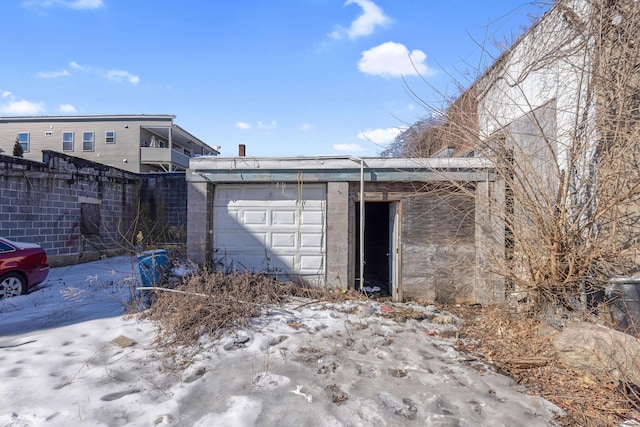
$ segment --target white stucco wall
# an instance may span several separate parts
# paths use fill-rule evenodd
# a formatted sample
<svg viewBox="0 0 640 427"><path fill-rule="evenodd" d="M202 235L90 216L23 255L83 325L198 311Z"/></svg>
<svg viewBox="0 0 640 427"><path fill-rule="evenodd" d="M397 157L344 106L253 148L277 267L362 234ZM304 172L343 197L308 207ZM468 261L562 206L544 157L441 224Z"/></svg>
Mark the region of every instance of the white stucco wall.
<svg viewBox="0 0 640 427"><path fill-rule="evenodd" d="M554 7L534 26L476 82L479 96L478 113L481 140L485 139L542 106L554 102L556 106L556 121L553 135L544 135L553 139L558 148L558 161L561 167L567 164L569 149L579 119L592 116L592 106L587 101L591 55L590 41L584 39L583 17L587 14L588 0L563 1ZM587 129L588 136L586 140L593 138L593 130Z"/></svg>

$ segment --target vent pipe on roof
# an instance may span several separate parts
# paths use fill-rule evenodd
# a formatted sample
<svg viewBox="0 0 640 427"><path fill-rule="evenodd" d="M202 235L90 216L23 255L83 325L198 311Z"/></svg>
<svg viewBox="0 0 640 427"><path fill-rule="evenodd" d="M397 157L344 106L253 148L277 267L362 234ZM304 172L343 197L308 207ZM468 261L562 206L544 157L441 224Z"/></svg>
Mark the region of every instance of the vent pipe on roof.
<svg viewBox="0 0 640 427"><path fill-rule="evenodd" d="M246 155L246 148L245 144L239 144L239 156L241 157L245 157Z"/></svg>

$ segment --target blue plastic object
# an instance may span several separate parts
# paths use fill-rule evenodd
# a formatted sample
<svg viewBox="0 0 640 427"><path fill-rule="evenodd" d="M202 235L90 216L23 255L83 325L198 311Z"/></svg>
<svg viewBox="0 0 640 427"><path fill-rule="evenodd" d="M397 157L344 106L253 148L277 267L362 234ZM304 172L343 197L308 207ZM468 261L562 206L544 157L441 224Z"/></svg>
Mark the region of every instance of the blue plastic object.
<svg viewBox="0 0 640 427"><path fill-rule="evenodd" d="M138 256L138 265L141 277L142 285L144 287L153 287L159 285L165 272L169 265L169 255L167 250L161 249L156 250L147 251Z"/></svg>

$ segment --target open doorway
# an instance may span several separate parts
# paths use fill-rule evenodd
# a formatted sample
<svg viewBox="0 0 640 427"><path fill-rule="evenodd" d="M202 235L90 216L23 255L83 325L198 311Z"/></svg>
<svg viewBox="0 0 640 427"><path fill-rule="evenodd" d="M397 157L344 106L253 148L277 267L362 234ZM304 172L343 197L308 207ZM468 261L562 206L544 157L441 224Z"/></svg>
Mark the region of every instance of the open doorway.
<svg viewBox="0 0 640 427"><path fill-rule="evenodd" d="M364 290L369 294L375 297L387 297L391 296L395 299L398 295L397 270L399 253L398 248L397 202L366 202L364 211ZM363 288L360 282L360 234L361 230L360 223L360 203L356 201L355 212L355 276L356 289L362 290Z"/></svg>

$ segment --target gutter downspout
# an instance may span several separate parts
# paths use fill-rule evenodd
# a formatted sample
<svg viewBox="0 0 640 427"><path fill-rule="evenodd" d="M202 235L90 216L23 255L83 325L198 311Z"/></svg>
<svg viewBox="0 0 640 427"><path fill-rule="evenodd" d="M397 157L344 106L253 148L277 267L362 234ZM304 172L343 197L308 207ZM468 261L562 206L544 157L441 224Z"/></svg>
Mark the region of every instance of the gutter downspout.
<svg viewBox="0 0 640 427"><path fill-rule="evenodd" d="M366 294L364 283L364 242L365 220L365 211L364 178L364 159L352 156L348 158L351 160L360 162L360 231L360 237L359 242L360 246L359 273L360 290Z"/></svg>

